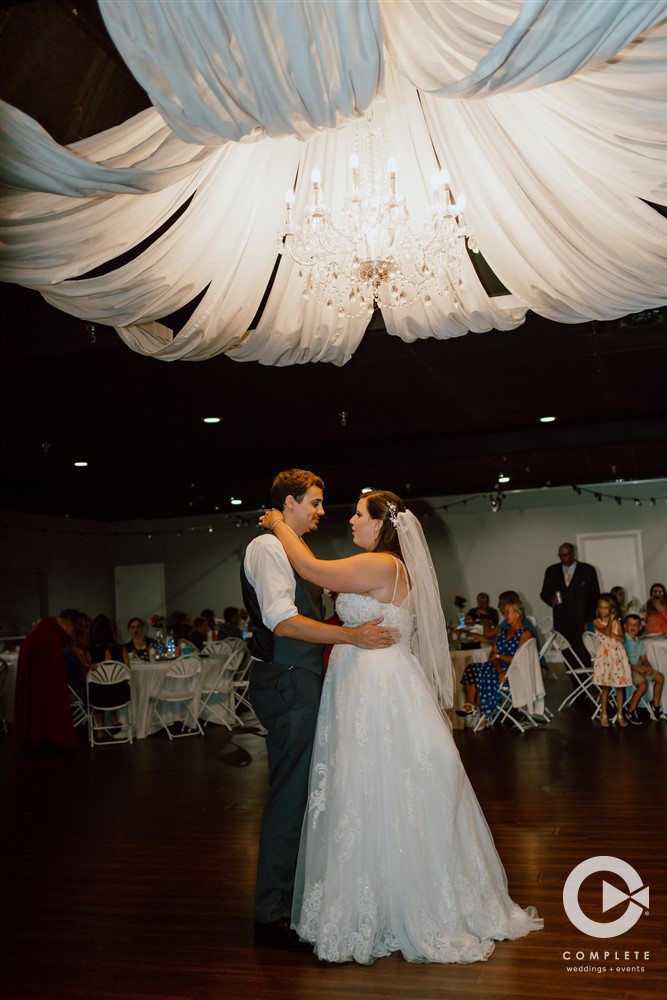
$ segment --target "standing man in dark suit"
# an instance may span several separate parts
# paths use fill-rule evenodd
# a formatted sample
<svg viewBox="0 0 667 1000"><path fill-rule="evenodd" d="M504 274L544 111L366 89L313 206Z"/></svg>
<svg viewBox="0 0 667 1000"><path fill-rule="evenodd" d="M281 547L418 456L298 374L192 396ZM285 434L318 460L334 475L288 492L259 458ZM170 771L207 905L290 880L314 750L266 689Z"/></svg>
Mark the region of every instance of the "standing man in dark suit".
<svg viewBox="0 0 667 1000"><path fill-rule="evenodd" d="M241 570L243 600L255 627L250 648L253 659L248 693L255 713L266 731L269 772L269 791L262 819L257 874L254 941L282 948L308 947L290 927L294 878L302 825L307 802L309 771L322 683L324 649L327 644L347 643L366 649L384 648L394 643L390 630L381 625L382 618L351 628L323 623L322 590L297 575L293 570L279 541L270 532L254 539L246 549ZM323 481L312 472L297 469L278 473L271 487L271 506L282 511L284 523L299 537L316 530L323 514Z"/></svg>
<svg viewBox="0 0 667 1000"><path fill-rule="evenodd" d="M554 629L566 638L581 661L587 666L590 662L590 657L583 644L582 635L587 623L594 617L595 607L600 594L599 584L595 568L588 564L578 562L575 557L575 546L571 543L562 543L558 549L559 563L549 566L546 570L540 595L542 600L553 609L553 617ZM573 667L577 666L576 661L567 658ZM567 656L567 649L563 654Z"/></svg>

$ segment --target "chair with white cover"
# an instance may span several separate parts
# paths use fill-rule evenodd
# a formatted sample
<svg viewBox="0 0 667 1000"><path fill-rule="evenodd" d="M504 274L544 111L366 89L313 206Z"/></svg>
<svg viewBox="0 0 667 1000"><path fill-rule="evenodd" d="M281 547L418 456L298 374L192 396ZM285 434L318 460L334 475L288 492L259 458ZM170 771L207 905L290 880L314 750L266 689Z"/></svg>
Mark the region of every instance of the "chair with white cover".
<svg viewBox="0 0 667 1000"><path fill-rule="evenodd" d="M205 735L198 719L201 693L201 661L197 656L180 657L173 661L165 672L158 690L150 696L151 710L151 723L153 715L167 733L170 740L193 735ZM185 719L181 719L181 732L173 733L170 727L175 720L166 718L167 712L166 705L174 707L183 705L186 709L187 729Z"/></svg>
<svg viewBox="0 0 667 1000"><path fill-rule="evenodd" d="M200 718L204 719L205 726L211 721L220 723L230 730L237 725L244 725L236 712L241 702L249 704L245 699L248 685L247 680L243 683L251 662L247 646L243 640L225 639L215 644L221 648L216 655L224 658L218 669L212 672L208 664L203 666L204 674L201 693Z"/></svg>
<svg viewBox="0 0 667 1000"><path fill-rule="evenodd" d="M103 726L106 731L117 730L112 734L114 743L132 743L132 725L130 675L130 670L123 662L108 660L97 663L86 673L87 709L89 740L92 747L108 742L95 737L95 732L100 728L96 723L94 715L108 712L117 713L121 711L126 712L127 718L126 722Z"/></svg>
<svg viewBox="0 0 667 1000"><path fill-rule="evenodd" d="M596 717L599 712L599 687L593 682L593 671L591 666L586 666L581 660L569 642L561 633L552 632L553 645L562 653L568 652L570 658L563 656L566 670L572 681L573 688L560 705L558 711L570 706L581 696L585 696L595 708L591 718ZM588 633L594 643L596 639L593 633ZM591 640L584 640L585 645Z"/></svg>
<svg viewBox="0 0 667 1000"><path fill-rule="evenodd" d="M538 727L539 722L549 721L551 714L545 706L545 689L535 638L531 638L518 649L506 671L506 680L500 683L499 689L500 699L497 707L487 720L487 725L492 725L498 721L509 721L523 733L528 728ZM516 718L519 713L521 718Z"/></svg>

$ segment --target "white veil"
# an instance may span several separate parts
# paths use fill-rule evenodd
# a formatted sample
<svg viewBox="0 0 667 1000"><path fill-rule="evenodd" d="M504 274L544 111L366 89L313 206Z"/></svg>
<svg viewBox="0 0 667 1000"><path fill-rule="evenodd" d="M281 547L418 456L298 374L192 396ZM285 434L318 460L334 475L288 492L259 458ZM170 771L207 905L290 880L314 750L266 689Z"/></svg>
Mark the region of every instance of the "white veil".
<svg viewBox="0 0 667 1000"><path fill-rule="evenodd" d="M421 665L436 701L445 710L453 708L453 670L450 656L446 624L441 604L437 580L427 543L419 521L409 510L394 515L400 547L411 584L412 609L416 616L417 631L413 641L413 650Z"/></svg>

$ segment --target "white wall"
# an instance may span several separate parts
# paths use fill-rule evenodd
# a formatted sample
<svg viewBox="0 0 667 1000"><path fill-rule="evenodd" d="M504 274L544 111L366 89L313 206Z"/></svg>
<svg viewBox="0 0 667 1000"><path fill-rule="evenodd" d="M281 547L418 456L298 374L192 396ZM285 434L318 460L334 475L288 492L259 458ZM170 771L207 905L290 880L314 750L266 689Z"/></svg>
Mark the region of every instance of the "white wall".
<svg viewBox="0 0 667 1000"><path fill-rule="evenodd" d="M432 547L446 615L454 613L452 598L455 593L467 597L469 606L479 591L489 592L493 604L501 590L516 589L525 601L528 613L540 618L550 610L539 598L545 567L558 561L557 551L560 544L566 541L576 542L576 533L635 530L641 530L646 589L640 596L644 601L651 583L667 578L667 508L663 501L653 506L644 503L639 507L625 503L620 507L609 501L599 503L584 496L573 502L552 506L504 508L494 514L487 502L476 510L458 508L436 512L424 522L424 530ZM431 500L435 507L446 503L446 498ZM625 585L625 580L613 580L613 585Z"/></svg>
<svg viewBox="0 0 667 1000"><path fill-rule="evenodd" d="M0 621L6 634L10 630L6 628L2 612L9 605L13 573L17 570L43 572L46 582L46 614L56 615L65 608L74 607L91 614L104 613L113 617L114 607L114 587L110 548L111 536L109 526L100 522L23 514L3 511L0 515L0 547L2 566L2 590L0 594Z"/></svg>
<svg viewBox="0 0 667 1000"><path fill-rule="evenodd" d="M92 615L102 612L114 617L113 566L161 562L165 565L167 611L182 610L194 617L204 606L212 607L219 616L225 606L242 604L238 574L242 552L257 530L253 525L240 528L223 516L133 523L119 522L113 525L4 513L2 532L3 562L11 579L11 567L42 568L48 576L48 613L56 613L67 605L78 607ZM487 499L444 510L438 509L452 503L452 498L440 497L421 502L419 508L432 511L422 521L439 579L443 606L450 621L455 615L454 594L464 595L470 607L480 589L490 593L493 604L502 589L516 589L538 619L549 611L539 598L545 566L557 561L557 548L563 541L575 541L578 532L641 530L647 589L655 581L667 582L667 506L661 499L655 506L596 502L592 496L568 496L568 491L552 490L509 497L498 514L492 512ZM310 543L321 558L336 558L354 552L347 523L325 521ZM667 492L667 482L653 486L657 497Z"/></svg>
<svg viewBox="0 0 667 1000"><path fill-rule="evenodd" d="M165 568L166 613L176 610L187 612L193 619L204 608L212 608L219 618L225 606L242 606L239 572L242 554L247 544L256 534L256 527L238 527L221 515L205 521L193 518L143 522L141 527L119 523L114 524L111 551L112 565L131 565L145 563L163 563Z"/></svg>

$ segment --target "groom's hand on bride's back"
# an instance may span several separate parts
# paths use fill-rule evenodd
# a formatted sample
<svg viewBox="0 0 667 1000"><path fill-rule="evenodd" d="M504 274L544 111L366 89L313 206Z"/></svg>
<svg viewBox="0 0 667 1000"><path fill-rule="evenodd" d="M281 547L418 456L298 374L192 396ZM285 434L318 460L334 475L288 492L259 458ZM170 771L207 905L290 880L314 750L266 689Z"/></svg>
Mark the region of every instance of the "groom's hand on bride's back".
<svg viewBox="0 0 667 1000"><path fill-rule="evenodd" d="M373 649L384 648L393 645L400 636L399 630L382 625L383 617L362 624L353 628L349 628L351 643L359 648L366 649Z"/></svg>

